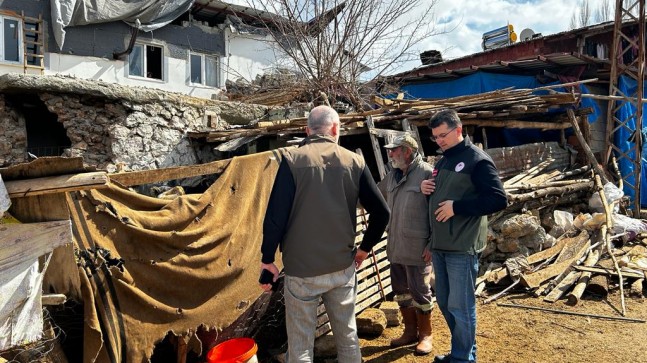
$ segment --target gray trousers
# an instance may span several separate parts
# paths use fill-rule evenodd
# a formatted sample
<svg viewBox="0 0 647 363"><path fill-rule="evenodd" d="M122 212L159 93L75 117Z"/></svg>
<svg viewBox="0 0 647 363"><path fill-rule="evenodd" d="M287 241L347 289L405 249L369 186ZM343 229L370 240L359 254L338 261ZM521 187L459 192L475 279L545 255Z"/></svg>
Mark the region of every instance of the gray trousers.
<svg viewBox="0 0 647 363"><path fill-rule="evenodd" d="M288 349L286 357L287 363L312 362L314 358L314 342L317 323L317 307L321 296L330 322L338 353L337 359L339 363L361 363L361 355L355 317L355 304L357 285L354 263L344 270L323 275L303 278L285 275L284 293L286 313L286 325L288 337Z"/></svg>
<svg viewBox="0 0 647 363"><path fill-rule="evenodd" d="M393 300L397 301L399 306L403 308L413 306L423 311L428 311L432 310L432 293L431 288L434 284L434 276L433 269L431 264L424 266L407 265L392 263L390 266L391 280L393 291L395 296Z"/></svg>

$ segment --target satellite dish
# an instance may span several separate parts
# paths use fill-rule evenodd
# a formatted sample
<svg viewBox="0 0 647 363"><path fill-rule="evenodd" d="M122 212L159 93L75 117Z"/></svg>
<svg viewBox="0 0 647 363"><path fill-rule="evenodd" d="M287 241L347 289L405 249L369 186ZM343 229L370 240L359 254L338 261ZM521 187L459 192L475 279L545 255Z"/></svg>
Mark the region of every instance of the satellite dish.
<svg viewBox="0 0 647 363"><path fill-rule="evenodd" d="M524 29L523 29L520 34L520 41L525 41L530 40L535 33L534 32L534 31L528 28Z"/></svg>

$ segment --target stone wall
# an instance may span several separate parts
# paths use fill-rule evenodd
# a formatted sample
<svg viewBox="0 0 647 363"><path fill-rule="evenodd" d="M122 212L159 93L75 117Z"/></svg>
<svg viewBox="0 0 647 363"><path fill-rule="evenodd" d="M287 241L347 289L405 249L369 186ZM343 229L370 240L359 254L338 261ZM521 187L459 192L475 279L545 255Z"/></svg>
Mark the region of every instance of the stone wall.
<svg viewBox="0 0 647 363"><path fill-rule="evenodd" d="M66 152L67 156L82 156L85 163L112 172L118 170L142 170L194 164L200 161L186 135L186 131L196 131L204 128L205 110L194 106L178 106L163 102L139 104L127 101L110 101L76 95L62 94L64 95L40 94L49 111L58 116L58 121L62 123L72 144L71 148Z"/></svg>
<svg viewBox="0 0 647 363"><path fill-rule="evenodd" d="M0 138L0 166L26 162L27 132L24 117L5 102L4 96L0 93L0 134L3 138Z"/></svg>
<svg viewBox="0 0 647 363"><path fill-rule="evenodd" d="M0 141L0 167L26 161L26 149L35 145L28 145L27 124L42 122L42 112L50 112L56 116L51 118L62 124L72 146L64 152L64 156L82 156L86 165L113 172L119 170L145 170L209 162L217 159L212 145L201 143L192 144L186 133L218 129L231 124L244 125L264 116L268 110L266 106L202 99L181 94L140 87L130 87L117 84L58 76L38 76L23 74L6 74L0 76L0 130L4 136ZM30 113L34 108L33 102L43 102L41 114Z"/></svg>

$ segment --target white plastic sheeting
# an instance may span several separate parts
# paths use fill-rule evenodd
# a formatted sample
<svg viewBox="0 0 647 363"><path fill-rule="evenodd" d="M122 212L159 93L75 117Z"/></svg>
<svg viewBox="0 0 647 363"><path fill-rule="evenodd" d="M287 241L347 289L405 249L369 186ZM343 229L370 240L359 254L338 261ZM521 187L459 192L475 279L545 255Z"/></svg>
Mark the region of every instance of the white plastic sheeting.
<svg viewBox="0 0 647 363"><path fill-rule="evenodd" d="M51 0L51 13L53 30L56 41L61 50L65 40L65 27L72 26L118 21L124 21L133 27L146 31L151 31L165 26L190 9L193 4L194 0L74 0Z"/></svg>
<svg viewBox="0 0 647 363"><path fill-rule="evenodd" d="M42 306L41 302L43 277L53 250L57 247L72 242L71 221L60 221L26 224L0 224L0 351L39 340L42 336L43 324ZM39 256L48 256L39 261Z"/></svg>
<svg viewBox="0 0 647 363"><path fill-rule="evenodd" d="M9 209L11 205L11 201L6 188L2 179L1 174L0 177L0 218L3 216L4 212L5 212Z"/></svg>
<svg viewBox="0 0 647 363"><path fill-rule="evenodd" d="M14 347L38 341L42 336L43 326L43 318L41 300L41 290L42 282L47 263L39 269L39 263L37 259L35 262L26 261L6 270L0 271L0 351ZM47 257L47 262L51 256L51 252Z"/></svg>

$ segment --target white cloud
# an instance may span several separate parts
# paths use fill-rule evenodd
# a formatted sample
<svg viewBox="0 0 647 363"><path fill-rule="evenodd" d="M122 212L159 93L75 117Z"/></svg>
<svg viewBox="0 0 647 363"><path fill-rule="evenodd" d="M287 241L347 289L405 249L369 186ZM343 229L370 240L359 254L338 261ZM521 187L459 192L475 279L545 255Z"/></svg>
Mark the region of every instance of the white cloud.
<svg viewBox="0 0 647 363"><path fill-rule="evenodd" d="M569 30L572 16L576 11L579 1L550 0L439 0L434 10L437 29L449 32L431 37L419 46L421 51L434 49L442 51L443 59L453 59L482 51L481 44L483 33L512 23L517 36L524 28L530 28L536 33L547 35ZM604 0L583 0L588 2L593 20L593 14ZM410 62L400 67L399 71L403 71L420 65L420 62Z"/></svg>

